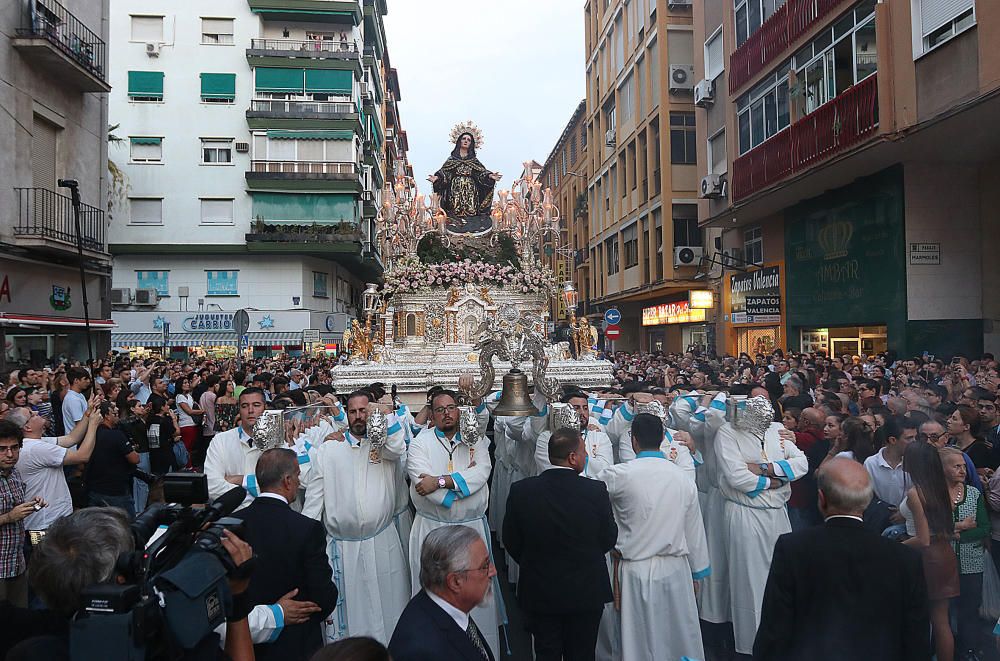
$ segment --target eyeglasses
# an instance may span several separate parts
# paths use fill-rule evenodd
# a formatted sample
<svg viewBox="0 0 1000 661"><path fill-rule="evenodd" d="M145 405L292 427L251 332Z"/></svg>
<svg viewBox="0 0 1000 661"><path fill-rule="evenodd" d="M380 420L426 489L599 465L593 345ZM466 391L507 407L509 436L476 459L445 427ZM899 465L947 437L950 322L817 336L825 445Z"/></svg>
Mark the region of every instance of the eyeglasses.
<svg viewBox="0 0 1000 661"><path fill-rule="evenodd" d="M438 414L451 413L457 410L457 405L452 404L454 405L440 406L433 409L433 413Z"/></svg>
<svg viewBox="0 0 1000 661"><path fill-rule="evenodd" d="M20 445L14 445L10 446L0 446L0 454L17 454L20 449Z"/></svg>
<svg viewBox="0 0 1000 661"><path fill-rule="evenodd" d="M456 570L452 573L460 573L483 572L488 572L492 566L492 562L488 557L484 564L477 568L471 568Z"/></svg>
<svg viewBox="0 0 1000 661"><path fill-rule="evenodd" d="M935 441L947 434L943 432L941 433L921 433L917 436L922 440L929 441Z"/></svg>

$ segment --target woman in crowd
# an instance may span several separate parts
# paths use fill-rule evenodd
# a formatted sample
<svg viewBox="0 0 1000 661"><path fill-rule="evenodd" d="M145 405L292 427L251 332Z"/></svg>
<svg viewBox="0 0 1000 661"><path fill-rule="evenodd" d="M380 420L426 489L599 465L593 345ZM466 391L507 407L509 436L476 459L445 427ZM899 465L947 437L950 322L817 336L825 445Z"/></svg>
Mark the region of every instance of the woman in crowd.
<svg viewBox="0 0 1000 661"><path fill-rule="evenodd" d="M783 410L782 423L784 427L790 431L796 431L802 410L794 407L790 407Z"/></svg>
<svg viewBox="0 0 1000 661"><path fill-rule="evenodd" d="M947 418L947 431L950 437L950 444L967 454L971 459L977 470L984 470L990 467L992 456L991 448L987 444L984 439L979 436L980 421L978 411L970 406L961 405Z"/></svg>
<svg viewBox="0 0 1000 661"><path fill-rule="evenodd" d="M836 456L850 458L863 464L867 458L875 453L871 426L863 420L857 417L849 417L842 421L840 428L841 432L838 441L839 450Z"/></svg>
<svg viewBox="0 0 1000 661"><path fill-rule="evenodd" d="M984 542L989 538L990 522L982 495L977 488L966 484L966 464L962 452L952 447L946 447L939 450L952 504L955 539L952 544L958 559L960 579L960 595L957 600L957 626L955 646L966 659L979 648L979 609L982 599L983 577L985 550Z"/></svg>
<svg viewBox="0 0 1000 661"><path fill-rule="evenodd" d="M9 404L13 407L23 407L27 405L27 390L19 386L14 386L7 393L6 398Z"/></svg>
<svg viewBox="0 0 1000 661"><path fill-rule="evenodd" d="M216 429L218 432L227 431L235 426L238 413L238 403L234 394L235 390L235 382L227 377L220 386L220 394L216 401Z"/></svg>
<svg viewBox="0 0 1000 661"><path fill-rule="evenodd" d="M147 437L149 442L149 451L151 471L154 475L161 476L178 468L173 448L174 443L181 441L181 434L177 418L167 399L158 395L152 395L149 400L146 412Z"/></svg>
<svg viewBox="0 0 1000 661"><path fill-rule="evenodd" d="M200 417L204 413L195 403L191 393L192 389L190 377L184 376L175 380L174 384L178 423L182 440L190 458L197 441ZM189 460L188 466L192 465Z"/></svg>
<svg viewBox="0 0 1000 661"><path fill-rule="evenodd" d="M949 620L949 601L961 593L957 558L951 545L955 530L948 484L937 448L927 443L913 442L904 450L903 465L911 484L898 508L905 520L907 537L903 542L922 551L924 572L927 589L931 622L937 661L954 661L954 639Z"/></svg>

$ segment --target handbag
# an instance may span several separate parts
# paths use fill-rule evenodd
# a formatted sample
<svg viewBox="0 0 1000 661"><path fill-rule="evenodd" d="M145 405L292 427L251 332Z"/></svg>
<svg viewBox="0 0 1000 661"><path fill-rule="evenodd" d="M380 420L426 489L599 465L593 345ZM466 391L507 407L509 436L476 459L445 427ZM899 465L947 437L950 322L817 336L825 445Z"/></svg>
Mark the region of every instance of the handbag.
<svg viewBox="0 0 1000 661"><path fill-rule="evenodd" d="M173 451L177 467L182 469L189 465L190 455L186 447L183 442L178 441L173 444Z"/></svg>

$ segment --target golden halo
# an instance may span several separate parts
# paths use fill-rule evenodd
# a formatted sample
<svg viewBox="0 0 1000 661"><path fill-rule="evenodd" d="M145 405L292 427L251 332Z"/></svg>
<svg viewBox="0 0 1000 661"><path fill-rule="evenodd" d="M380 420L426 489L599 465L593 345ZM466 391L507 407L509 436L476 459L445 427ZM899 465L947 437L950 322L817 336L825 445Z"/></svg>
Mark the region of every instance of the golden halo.
<svg viewBox="0 0 1000 661"><path fill-rule="evenodd" d="M483 148L484 142L484 137L482 132L476 124L470 120L458 123L454 126L449 135L451 143L455 144L463 133L468 133L472 135L475 143L474 147L477 151Z"/></svg>

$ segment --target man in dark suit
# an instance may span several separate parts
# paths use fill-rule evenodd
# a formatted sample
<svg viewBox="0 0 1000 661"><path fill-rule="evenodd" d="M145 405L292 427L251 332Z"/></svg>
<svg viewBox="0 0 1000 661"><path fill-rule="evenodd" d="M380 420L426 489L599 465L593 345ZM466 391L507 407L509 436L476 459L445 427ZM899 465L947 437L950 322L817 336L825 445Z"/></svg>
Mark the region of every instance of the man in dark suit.
<svg viewBox="0 0 1000 661"><path fill-rule="evenodd" d="M533 634L535 657L539 661L569 659L575 660L594 659L599 626L604 605L613 599L605 555L615 546L618 531L605 482L581 477L588 455L579 430L564 428L553 432L548 445L549 459L553 467L539 475L516 482L511 486L503 528L503 538L507 552L519 563L518 601L524 611L527 628Z"/></svg>
<svg viewBox="0 0 1000 661"><path fill-rule="evenodd" d="M461 525L448 525L434 530L426 537L421 548L420 582L423 589L412 598L401 615L389 644L389 651L394 661L494 661L493 655L469 613L486 598L496 571L485 543L476 529Z"/></svg>
<svg viewBox="0 0 1000 661"><path fill-rule="evenodd" d="M260 660L275 659L282 661L307 658L323 645L321 622L335 607L338 594L325 548L326 539L322 524L292 510L289 506L298 492L300 471L296 454L287 448L266 450L257 461L255 472L260 494L251 505L234 515L246 522L247 538L258 558L258 569L252 576L248 592L255 609L250 618L256 658Z"/></svg>
<svg viewBox="0 0 1000 661"><path fill-rule="evenodd" d="M758 661L858 659L878 659L882 661L925 661L931 658L926 587L919 554L910 548L883 538L863 526L862 515L872 496L870 478L861 464L847 458L832 459L818 472L819 506L825 520L825 525L783 535L777 540L764 595L761 618L752 655Z"/></svg>

